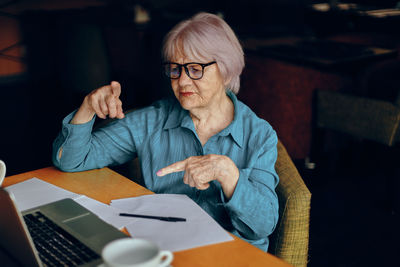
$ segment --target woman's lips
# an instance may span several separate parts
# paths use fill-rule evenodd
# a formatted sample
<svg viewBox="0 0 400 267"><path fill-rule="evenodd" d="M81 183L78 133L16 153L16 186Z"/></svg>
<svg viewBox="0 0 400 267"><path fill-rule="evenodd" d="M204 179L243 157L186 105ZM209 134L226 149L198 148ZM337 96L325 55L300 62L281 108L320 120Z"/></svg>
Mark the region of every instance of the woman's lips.
<svg viewBox="0 0 400 267"><path fill-rule="evenodd" d="M193 92L180 92L181 97L182 96L186 96L184 97L190 96L194 94Z"/></svg>

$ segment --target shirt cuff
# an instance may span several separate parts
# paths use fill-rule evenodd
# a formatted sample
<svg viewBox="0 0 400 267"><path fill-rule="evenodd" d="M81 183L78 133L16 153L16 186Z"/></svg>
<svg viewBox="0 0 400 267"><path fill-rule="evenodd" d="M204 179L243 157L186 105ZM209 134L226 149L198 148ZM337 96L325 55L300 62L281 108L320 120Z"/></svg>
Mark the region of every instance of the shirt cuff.
<svg viewBox="0 0 400 267"><path fill-rule="evenodd" d="M64 142L63 146L76 147L81 147L82 145L87 143L90 138L95 119L95 115L89 122L82 124L72 124L70 123L77 111L76 109L75 111L71 113L64 118L62 122L62 134L64 138L65 142Z"/></svg>
<svg viewBox="0 0 400 267"><path fill-rule="evenodd" d="M227 200L221 188L221 197L222 203L229 211L229 213L234 213L239 216L241 215L240 208L245 202L245 192L246 184L248 181L248 174L247 176L244 170L239 170L239 178L234 192L230 200Z"/></svg>

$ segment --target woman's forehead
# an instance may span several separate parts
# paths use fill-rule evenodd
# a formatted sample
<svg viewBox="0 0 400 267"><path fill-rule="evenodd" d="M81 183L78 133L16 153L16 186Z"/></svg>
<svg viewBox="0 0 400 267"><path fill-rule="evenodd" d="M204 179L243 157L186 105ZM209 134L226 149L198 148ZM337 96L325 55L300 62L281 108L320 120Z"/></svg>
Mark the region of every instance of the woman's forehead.
<svg viewBox="0 0 400 267"><path fill-rule="evenodd" d="M175 47L174 52L175 53L171 56L170 61L182 64L189 62L197 62L202 63L211 61L213 60L209 57L200 55L196 55L193 51L186 51L185 53L184 49L181 48L183 47Z"/></svg>
<svg viewBox="0 0 400 267"><path fill-rule="evenodd" d="M204 58L195 57L183 56L173 56L170 61L173 62L181 64L189 63L190 62L203 63L207 63L212 60L208 60Z"/></svg>

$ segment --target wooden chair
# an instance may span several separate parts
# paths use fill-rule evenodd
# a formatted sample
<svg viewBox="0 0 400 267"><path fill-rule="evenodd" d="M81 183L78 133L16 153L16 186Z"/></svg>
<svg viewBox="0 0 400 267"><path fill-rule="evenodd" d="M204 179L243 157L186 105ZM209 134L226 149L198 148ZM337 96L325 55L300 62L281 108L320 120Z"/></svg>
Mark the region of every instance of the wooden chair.
<svg viewBox="0 0 400 267"><path fill-rule="evenodd" d="M278 141L277 150L278 148L278 156L275 168L280 180L276 190L279 201L279 220L276 228L270 239L270 243L269 252L295 266L307 266L308 260L309 230L311 194L304 182L282 143Z"/></svg>

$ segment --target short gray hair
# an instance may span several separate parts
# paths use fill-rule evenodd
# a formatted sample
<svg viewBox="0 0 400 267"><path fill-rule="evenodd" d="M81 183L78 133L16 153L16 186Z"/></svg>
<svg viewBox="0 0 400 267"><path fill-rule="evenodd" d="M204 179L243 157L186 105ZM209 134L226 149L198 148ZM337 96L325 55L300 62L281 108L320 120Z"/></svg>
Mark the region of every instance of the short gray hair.
<svg viewBox="0 0 400 267"><path fill-rule="evenodd" d="M196 58L200 60L213 60L217 62L218 67L225 82L229 81L227 89L237 94L240 87L240 76L244 67L244 55L242 47L237 37L229 25L221 18L213 14L201 12L195 15L191 18L178 23L166 36L164 40L163 53L164 60L169 61L178 53L182 53L186 56Z"/></svg>

